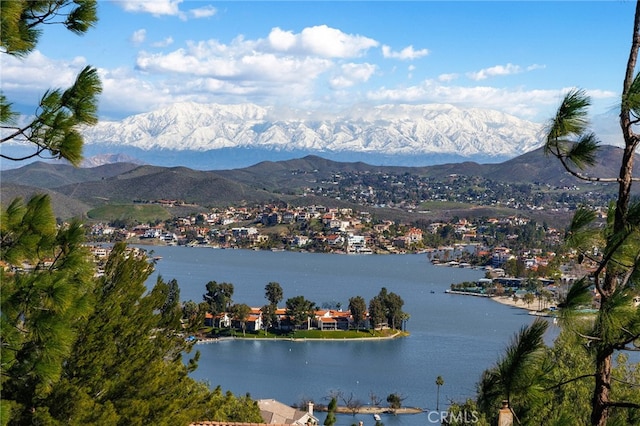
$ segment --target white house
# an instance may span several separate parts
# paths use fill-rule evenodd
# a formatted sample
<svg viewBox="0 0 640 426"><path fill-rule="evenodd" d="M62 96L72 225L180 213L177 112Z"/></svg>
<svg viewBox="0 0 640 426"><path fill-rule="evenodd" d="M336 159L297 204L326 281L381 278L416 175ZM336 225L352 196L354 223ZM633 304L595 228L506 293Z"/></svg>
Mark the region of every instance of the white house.
<svg viewBox="0 0 640 426"><path fill-rule="evenodd" d="M274 399L262 399L257 401L264 423L269 424L306 426L307 425L319 425L319 420L313 415L313 403L309 401L306 412L295 408L282 403Z"/></svg>

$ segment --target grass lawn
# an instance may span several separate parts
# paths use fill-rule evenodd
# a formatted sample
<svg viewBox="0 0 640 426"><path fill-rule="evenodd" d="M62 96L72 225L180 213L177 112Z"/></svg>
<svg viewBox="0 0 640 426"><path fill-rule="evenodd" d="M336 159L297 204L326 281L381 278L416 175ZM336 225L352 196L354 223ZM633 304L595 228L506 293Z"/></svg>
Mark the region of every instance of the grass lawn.
<svg viewBox="0 0 640 426"><path fill-rule="evenodd" d="M251 338L284 339L348 339L371 338L388 338L393 336L400 337L408 336L409 332L404 332L397 330L386 329L382 330L347 330L324 331L316 330L298 330L292 333L283 333L285 332L275 333L270 331L265 334L264 330L258 331L247 331L243 334L241 330L218 329L209 331L207 335L213 335L217 337L231 337L253 339Z"/></svg>

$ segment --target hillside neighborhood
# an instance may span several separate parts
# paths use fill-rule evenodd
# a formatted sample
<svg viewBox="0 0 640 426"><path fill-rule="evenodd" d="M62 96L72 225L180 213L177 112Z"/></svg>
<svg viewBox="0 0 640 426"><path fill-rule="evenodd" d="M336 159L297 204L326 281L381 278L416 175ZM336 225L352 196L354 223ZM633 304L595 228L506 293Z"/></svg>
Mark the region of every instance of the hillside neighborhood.
<svg viewBox="0 0 640 426"><path fill-rule="evenodd" d="M264 205L253 208L230 207L173 219L153 224L138 224L129 228L96 222L90 229L90 240L94 242L123 240L133 244L150 245L169 245L213 248L319 252L341 254L383 254L422 253L431 263L451 267L471 267L484 269L486 278L474 283L452 283L451 290L455 292L488 296L512 296L524 304L531 305L531 300L524 296L529 292L539 299L539 309L556 305L574 280L590 267L588 263L578 264L571 253L559 252L563 234L561 230L539 224L525 217L499 217L474 219L458 218L451 222L443 222L403 224L386 220L377 220L368 213L346 209L330 208L318 205L300 207ZM308 327L322 330L349 329L352 321L348 312L324 310L316 312L309 322ZM248 329L256 331L262 329L260 308L252 308L246 324ZM231 327L232 318L225 313L208 317L207 324L217 327ZM97 244L92 250L98 259L107 256L108 250ZM159 200L158 204L169 205L176 201Z"/></svg>

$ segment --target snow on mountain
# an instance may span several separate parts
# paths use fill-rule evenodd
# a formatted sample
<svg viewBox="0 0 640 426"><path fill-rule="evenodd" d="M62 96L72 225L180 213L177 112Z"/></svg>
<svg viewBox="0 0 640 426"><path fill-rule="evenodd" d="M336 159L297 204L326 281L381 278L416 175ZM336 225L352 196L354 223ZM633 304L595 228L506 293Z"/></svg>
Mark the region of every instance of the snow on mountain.
<svg viewBox="0 0 640 426"><path fill-rule="evenodd" d="M120 121L103 121L83 131L87 144L109 145L114 149L127 146L146 150L207 151L225 148L258 148L280 151L339 152L357 152L396 155L454 154L466 157L481 155L488 157L515 157L538 147L542 144L541 125L493 110L457 108L451 105L387 105L357 108L330 119L276 119L272 110L252 104L233 105L178 103L166 108L147 113L131 116Z"/></svg>
<svg viewBox="0 0 640 426"><path fill-rule="evenodd" d="M145 163L138 159L124 154L102 154L83 159L79 167L86 168L91 168L100 166L108 164L121 163L128 163L139 164L141 165Z"/></svg>

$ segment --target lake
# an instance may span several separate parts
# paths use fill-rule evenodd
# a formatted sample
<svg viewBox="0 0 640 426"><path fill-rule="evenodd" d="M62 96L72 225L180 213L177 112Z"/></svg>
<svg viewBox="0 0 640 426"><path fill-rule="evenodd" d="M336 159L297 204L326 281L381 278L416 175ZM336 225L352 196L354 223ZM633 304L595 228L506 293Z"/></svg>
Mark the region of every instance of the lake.
<svg viewBox="0 0 640 426"><path fill-rule="evenodd" d="M407 325L410 337L380 341L273 341L229 340L197 345L201 358L194 377L239 395L250 394L253 399L274 398L286 404L296 404L304 400L312 400L319 404L328 404L328 395L335 391L357 399L365 405L370 404L372 394L382 400L385 406L388 394L397 393L404 398L403 405L435 410L437 404L435 379L440 374L445 382L440 391L440 409L446 408L450 401L462 401L475 395L475 386L482 372L494 364L514 334L523 326L531 323L534 319L523 310L502 305L486 298L445 294L451 283L481 279L485 274L480 270L433 266L423 254L399 255L348 255L177 247L153 247L154 255L161 257L149 282L153 283L160 274L166 281L175 278L180 284L182 300L201 301L208 281L226 282L234 284L233 302L262 307L267 302L264 288L271 281L279 282L285 299L301 295L319 305L339 302L346 310L350 296L362 296L368 302L384 287L402 297L405 303L403 310L410 315ZM425 414L385 416L381 420L387 425L423 425L428 422ZM338 425L351 425L361 419L365 425L374 423L372 417L343 415L338 417ZM326 414L316 413L322 423Z"/></svg>

